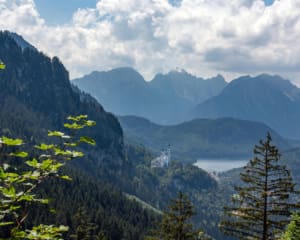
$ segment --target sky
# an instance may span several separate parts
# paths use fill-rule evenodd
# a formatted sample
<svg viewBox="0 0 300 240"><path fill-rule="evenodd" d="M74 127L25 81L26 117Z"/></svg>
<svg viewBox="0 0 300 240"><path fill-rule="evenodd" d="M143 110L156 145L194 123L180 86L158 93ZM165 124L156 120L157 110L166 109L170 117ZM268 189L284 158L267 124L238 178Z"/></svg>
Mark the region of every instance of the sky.
<svg viewBox="0 0 300 240"><path fill-rule="evenodd" d="M300 83L300 20L300 0L157 0L0 0L0 29L13 31L21 35L29 42L43 52L50 56L58 56L69 71L71 78L80 77L95 70L102 71L125 66L133 67L149 81L157 73L163 73L180 68L197 76L210 77L221 73L228 81L241 75L256 75L261 73L278 74L298 84Z"/></svg>

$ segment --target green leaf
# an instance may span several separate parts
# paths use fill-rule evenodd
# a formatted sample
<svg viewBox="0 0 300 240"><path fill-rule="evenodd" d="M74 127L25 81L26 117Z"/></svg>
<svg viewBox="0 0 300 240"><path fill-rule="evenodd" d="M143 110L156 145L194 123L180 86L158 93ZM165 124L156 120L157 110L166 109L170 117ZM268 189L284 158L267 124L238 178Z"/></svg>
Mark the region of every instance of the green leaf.
<svg viewBox="0 0 300 240"><path fill-rule="evenodd" d="M27 172L23 174L23 177L27 179L35 180L39 179L39 178L41 175L41 171L37 170L36 170L32 172ZM24 183L24 185L29 186L33 186L33 184L29 182L25 182L27 183ZM34 168L39 168L37 167L41 164L37 163L36 162L36 167Z"/></svg>
<svg viewBox="0 0 300 240"><path fill-rule="evenodd" d="M66 180L71 181L73 179L66 175L63 176L60 176L60 178Z"/></svg>
<svg viewBox="0 0 300 240"><path fill-rule="evenodd" d="M0 222L0 226L5 226L14 224L14 222Z"/></svg>
<svg viewBox="0 0 300 240"><path fill-rule="evenodd" d="M16 153L11 153L8 155L18 157L25 158L29 155L28 154L27 152L14 152Z"/></svg>
<svg viewBox="0 0 300 240"><path fill-rule="evenodd" d="M9 146L18 146L23 144L23 140L21 139L16 139L8 138L3 136L2 139L2 143Z"/></svg>
<svg viewBox="0 0 300 240"><path fill-rule="evenodd" d="M69 227L62 225L60 225L58 229L58 231L63 232L64 232L68 231Z"/></svg>
<svg viewBox="0 0 300 240"><path fill-rule="evenodd" d="M76 130L84 128L84 125L79 124L74 122L75 123L69 124L70 123L65 123L64 126L65 127L69 129L75 129Z"/></svg>
<svg viewBox="0 0 300 240"><path fill-rule="evenodd" d="M86 136L82 136L81 138L80 136L80 142L84 142L91 145L96 145L96 144L95 140L91 138Z"/></svg>
<svg viewBox="0 0 300 240"><path fill-rule="evenodd" d="M61 137L65 134L64 133L59 131L48 131L48 136L52 136Z"/></svg>
<svg viewBox="0 0 300 240"><path fill-rule="evenodd" d="M86 126L91 127L96 125L96 122L91 120L88 120L85 122Z"/></svg>
<svg viewBox="0 0 300 240"><path fill-rule="evenodd" d="M30 160L26 161L26 164L31 167L37 168L38 166L38 161L36 159L32 159L30 162Z"/></svg>
<svg viewBox="0 0 300 240"><path fill-rule="evenodd" d="M4 196L9 198L17 196L16 195L16 191L14 187L12 185L11 187L5 188L2 189L2 193Z"/></svg>
<svg viewBox="0 0 300 240"><path fill-rule="evenodd" d="M45 151L43 150L47 150L52 149L56 146L52 144L47 144L41 143L43 144L37 145L36 144L35 148ZM59 136L61 136L60 133ZM49 137L49 132L48 135ZM55 135L50 135L53 136Z"/></svg>
<svg viewBox="0 0 300 240"><path fill-rule="evenodd" d="M49 204L49 199L34 199L35 201L40 203L43 204Z"/></svg>
<svg viewBox="0 0 300 240"><path fill-rule="evenodd" d="M66 119L73 121L78 122L83 119L85 119L89 116L85 115L80 115L78 116L70 116Z"/></svg>
<svg viewBox="0 0 300 240"><path fill-rule="evenodd" d="M45 169L49 168L49 165L50 167L53 163L53 160L49 159L45 159L47 160L43 160L41 164L41 168L45 170Z"/></svg>
<svg viewBox="0 0 300 240"><path fill-rule="evenodd" d="M6 66L0 59L0 70L4 70L6 67Z"/></svg>
<svg viewBox="0 0 300 240"><path fill-rule="evenodd" d="M25 201L30 202L34 200L34 196L32 195L23 195L25 196L21 196L19 199L19 201Z"/></svg>
<svg viewBox="0 0 300 240"><path fill-rule="evenodd" d="M59 155L73 157L71 158L81 157L85 155L83 153L79 151L75 151L65 150L65 151L61 149L57 148L55 148L54 151L55 151L55 155Z"/></svg>
<svg viewBox="0 0 300 240"><path fill-rule="evenodd" d="M19 175L17 173L9 172L5 174L7 175L7 177L15 179L19 177Z"/></svg>
<svg viewBox="0 0 300 240"><path fill-rule="evenodd" d="M48 136L53 136L58 137L65 138L69 139L71 137L67 135L66 136L63 132L57 131L48 131Z"/></svg>
<svg viewBox="0 0 300 240"><path fill-rule="evenodd" d="M12 206L9 207L9 211L12 212L17 210L21 208L21 206L10 205Z"/></svg>
<svg viewBox="0 0 300 240"><path fill-rule="evenodd" d="M82 157L84 156L83 152L77 151L70 151L70 154L73 158Z"/></svg>
<svg viewBox="0 0 300 240"><path fill-rule="evenodd" d="M75 147L79 145L76 143L64 143L64 145L70 147Z"/></svg>
<svg viewBox="0 0 300 240"><path fill-rule="evenodd" d="M57 210L55 208L51 208L50 207L49 212L53 214L57 213Z"/></svg>
<svg viewBox="0 0 300 240"><path fill-rule="evenodd" d="M4 172L3 168L0 168L0 179L6 179L7 178L7 174Z"/></svg>
<svg viewBox="0 0 300 240"><path fill-rule="evenodd" d="M41 224L41 225L33 227L33 229L31 230L26 230L26 234L25 236L21 235L22 239L27 238L25 239L37 240L35 239L44 240L57 239L62 239L62 232L64 232L68 231L68 227L64 226L55 227L52 225L45 225Z"/></svg>
<svg viewBox="0 0 300 240"><path fill-rule="evenodd" d="M69 153L68 152L61 149L57 147L55 148L54 149L54 154L57 155L69 155Z"/></svg>

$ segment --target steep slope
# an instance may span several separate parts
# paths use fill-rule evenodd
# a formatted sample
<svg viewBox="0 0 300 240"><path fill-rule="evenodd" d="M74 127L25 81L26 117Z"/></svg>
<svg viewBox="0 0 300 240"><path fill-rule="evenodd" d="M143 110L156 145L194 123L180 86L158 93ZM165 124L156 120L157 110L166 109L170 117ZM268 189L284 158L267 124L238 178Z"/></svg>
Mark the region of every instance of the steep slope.
<svg viewBox="0 0 300 240"><path fill-rule="evenodd" d="M81 78L71 81L81 89L91 94L99 100L107 110L119 115L135 115L145 117L155 122L166 124L181 122L188 111L197 104L208 98L217 94L221 91L226 84L225 80L220 76L212 79L204 80L193 76L183 71L179 72L173 71L165 75L159 74L155 77L153 81L146 82L141 75L131 68L120 68L105 72L94 72Z"/></svg>
<svg viewBox="0 0 300 240"><path fill-rule="evenodd" d="M60 129L67 115L88 114L90 118L97 122L97 126L85 133L95 139L97 143L96 147L84 149L86 157L78 161L74 161L72 165L67 165L65 171L71 175L74 182L65 182L58 185L56 181L46 183L42 189L42 194L50 197L52 206L57 209L56 216L43 215L49 209L36 210L38 215L32 216L33 221L41 219L53 224L53 219L59 224L68 224L73 232L77 226L74 217L80 205L84 208L90 223L86 227L95 227L99 230L99 234L104 232L110 239L143 239L145 233L149 230L157 216L142 207L136 202L128 199L127 194L132 195L162 210L167 204L170 198L174 198L179 190L183 190L191 196L198 196L201 190L209 191L217 187L217 182L204 171L195 167L187 165L181 165L159 171L150 168L150 163L153 157L148 151L139 151L137 146L124 146L122 130L118 121L112 114L107 113L97 101L89 95L81 92L78 88L70 84L67 71L57 58L52 59L23 43L21 45L7 32L0 32L0 58L6 63L6 69L0 72L0 136L5 135L23 138L29 149L38 142L44 141L48 130ZM203 222L198 221L199 224L205 223L207 214L203 214Z"/></svg>
<svg viewBox="0 0 300 240"><path fill-rule="evenodd" d="M159 215L152 211L150 211L139 203L129 198L117 188L108 183L97 181L87 174L78 171L78 169L68 169L66 174L72 177L72 181L63 181L55 179L44 183L41 187L39 192L42 196L46 196L51 199L50 206L35 206L31 213L32 218L30 222L37 224L44 223L69 226L70 228L64 239L96 239L100 236L103 237L99 239L133 239L142 240L148 232L149 228L154 228L156 223L159 219ZM49 208L56 209L55 215L49 211ZM84 237L85 231L88 236ZM78 234L76 238L73 235Z"/></svg>
<svg viewBox="0 0 300 240"><path fill-rule="evenodd" d="M119 177L124 159L124 151L122 130L117 119L112 115L104 111L101 105L88 95L82 93L77 89L72 87L69 81L67 71L57 58L50 59L38 51L23 44L21 46L9 32L0 32L0 55L6 65L6 69L0 72L0 135L24 138L28 152L36 142L44 141L48 130L60 129L67 115L88 114L90 118L97 122L97 126L85 133L96 139L97 145L94 149L84 149L87 157L76 162L72 165L67 165L65 171L72 177L74 182L68 182L48 181L40 187L38 193L51 199L51 205L57 209L56 215L51 214L45 207L40 210L35 207L30 212L27 223L30 227L31 222L48 223L67 224L71 228L65 239L71 239L70 235L76 230L76 214L82 206L86 214L86 220L90 224L84 227L94 226L93 234L97 235L102 233L110 239L142 239L148 228L152 226L158 216L143 208L140 204L128 199L119 188L113 187ZM5 231L0 230L0 236L4 237Z"/></svg>
<svg viewBox="0 0 300 240"><path fill-rule="evenodd" d="M68 73L57 57L50 59L41 53L30 48L21 48L7 32L1 32L0 37L0 56L7 66L5 70L0 72L0 87L1 113L5 110L9 117L13 118L17 115L22 116L20 124L24 121L31 121L31 115L36 116L41 129L45 126L60 127L68 115L87 114L98 123L95 129L90 133L97 141L99 148L106 149L122 149L122 130L117 120L113 115L106 113L100 104L90 98L84 98L73 90L69 81ZM26 115L21 111L12 115L10 111L19 111L13 107L12 101L19 105L29 113ZM11 127L4 124L10 124L9 118L3 118L1 124L2 129ZM24 126L26 128L39 127L30 125Z"/></svg>
<svg viewBox="0 0 300 240"><path fill-rule="evenodd" d="M289 148L289 144L275 132L267 126L263 124L255 122L239 120L227 118L213 120L205 119L197 119L177 125L169 126L163 126L155 124L145 119L132 116L119 117L120 122L124 131L125 136L130 142L141 143L157 152L171 144L172 156L182 161L195 161L199 158L220 158L225 157L229 158L246 157L251 156L253 147L259 140L265 136L267 132L271 133L276 143L283 149Z"/></svg>
<svg viewBox="0 0 300 240"><path fill-rule="evenodd" d="M192 111L191 118L198 117L212 118L227 117L231 117L263 122L285 137L296 138L300 138L300 127L299 123L300 117L300 89L278 76L271 76L266 74L255 77L248 77L250 76L241 77L233 81L218 95L200 104Z"/></svg>

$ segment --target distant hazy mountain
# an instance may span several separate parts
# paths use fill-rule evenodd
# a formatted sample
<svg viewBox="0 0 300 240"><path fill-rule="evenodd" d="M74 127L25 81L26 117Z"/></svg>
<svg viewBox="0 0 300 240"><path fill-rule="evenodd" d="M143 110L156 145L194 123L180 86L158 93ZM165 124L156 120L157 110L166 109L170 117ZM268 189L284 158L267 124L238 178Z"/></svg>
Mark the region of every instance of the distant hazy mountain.
<svg viewBox="0 0 300 240"><path fill-rule="evenodd" d="M196 77L190 74L183 70L179 71L172 71L167 74L157 74L152 81L149 82L149 85L153 87L157 91L161 94L165 94L171 98L178 98L193 104L198 104L211 97L216 95L220 93L221 91L227 84L224 79L221 75L217 75L216 77L205 80L206 79Z"/></svg>
<svg viewBox="0 0 300 240"><path fill-rule="evenodd" d="M173 123L177 123L185 119L186 114L199 103L217 94L223 89L226 83L222 76L206 80L195 77L183 71L173 71L165 75L161 74L156 75L152 82L146 82L140 74L131 68L119 68L106 72L94 72L81 78L73 80L73 83L83 90L91 94L99 100L107 110L119 115L135 115L144 117L156 122L166 124Z"/></svg>
<svg viewBox="0 0 300 240"><path fill-rule="evenodd" d="M153 111L152 107L153 97L155 100L155 93L148 86L146 82L140 74L131 68L120 68L105 72L94 72L80 79L78 79L71 81L81 89L89 93L98 99L107 110L122 115L131 114L135 114L144 116L145 114L149 117Z"/></svg>
<svg viewBox="0 0 300 240"><path fill-rule="evenodd" d="M288 81L278 76L272 76L264 74L256 77L244 76L233 81L225 87L220 94L198 105L192 112L190 118L201 117L210 118L229 117L258 121L263 122L275 130L284 137L296 138L300 138L300 89L295 86Z"/></svg>
<svg viewBox="0 0 300 240"><path fill-rule="evenodd" d="M264 124L252 121L238 120L230 118L226 118L213 120L205 119L197 119L177 125L169 126L163 126L155 124L145 119L133 116L118 117L124 132L125 137L130 142L140 143L157 152L167 147L170 143L173 157L183 161L194 161L199 158L235 158L252 156L254 144L265 137L268 131L270 132L276 144L283 150L289 148L289 144L270 128Z"/></svg>

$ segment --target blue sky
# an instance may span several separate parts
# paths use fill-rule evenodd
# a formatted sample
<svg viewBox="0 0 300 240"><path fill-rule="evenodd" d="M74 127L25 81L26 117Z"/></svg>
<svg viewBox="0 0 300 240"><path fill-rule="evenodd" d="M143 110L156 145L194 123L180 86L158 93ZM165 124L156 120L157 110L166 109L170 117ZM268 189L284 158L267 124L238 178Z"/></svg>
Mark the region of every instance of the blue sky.
<svg viewBox="0 0 300 240"><path fill-rule="evenodd" d="M227 81L244 74L256 75L263 73L278 74L300 84L300 47L299 43L300 35L300 17L299 0L229 0L100 0L0 0L0 19L6 19L0 22L0 29L13 31L21 35L29 42L43 52L50 56L58 56L69 71L71 78L76 78L96 70L101 71L124 66L133 67L149 81L157 73L164 73L179 68L197 76L206 77L211 77L221 73Z"/></svg>
<svg viewBox="0 0 300 240"><path fill-rule="evenodd" d="M264 0L264 1L266 5L270 5L275 1L273 0Z"/></svg>
<svg viewBox="0 0 300 240"><path fill-rule="evenodd" d="M34 0L38 10L42 17L46 19L49 24L59 24L67 22L71 19L74 12L79 8L91 8L96 6L97 0Z"/></svg>

